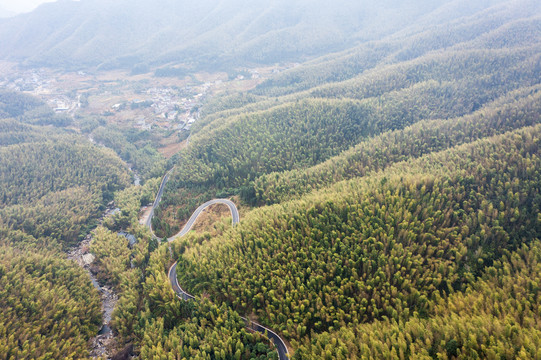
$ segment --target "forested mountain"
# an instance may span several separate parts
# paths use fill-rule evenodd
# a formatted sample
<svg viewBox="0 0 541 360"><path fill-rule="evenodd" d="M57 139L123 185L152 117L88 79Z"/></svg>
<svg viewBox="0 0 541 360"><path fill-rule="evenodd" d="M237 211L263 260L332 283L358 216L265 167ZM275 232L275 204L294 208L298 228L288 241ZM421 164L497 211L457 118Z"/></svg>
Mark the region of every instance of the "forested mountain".
<svg viewBox="0 0 541 360"><path fill-rule="evenodd" d="M539 240L541 229L541 116L541 10L539 4L525 1L502 4L470 15L467 19L405 29L398 34L306 63L270 79L251 92L225 94L210 100L204 107L203 115L173 170L152 227L162 235L174 234L196 206L211 198L233 196L242 208L241 224L213 235L195 233L172 244L179 282L190 294L222 304L265 324L290 341L294 359L419 358L539 358L540 338ZM154 349L154 355L177 354L171 338L146 342L145 349ZM167 252L162 249L161 262L167 261Z"/></svg>
<svg viewBox="0 0 541 360"><path fill-rule="evenodd" d="M539 236L541 229L538 216L541 203L539 168L540 130L539 125L421 157L415 161L399 163L381 172L337 185L296 202L258 210L248 215L240 226L224 236L227 240L216 238L200 246L194 244L183 256L181 282L193 290L202 289L247 311L254 310L265 322L276 325L285 336L298 339L312 332L331 331L350 323L361 323L384 317L396 320L407 318L414 312L429 314L430 300L457 290L481 274L482 270L501 257L504 251L515 249Z"/></svg>
<svg viewBox="0 0 541 360"><path fill-rule="evenodd" d="M509 49L532 45L537 41L540 27L539 13L541 5L535 1L520 1L518 2L506 2L490 7L484 11L470 10L469 15L453 21L446 21L442 13L435 18L433 13L425 18L435 21L430 26L412 27L380 40L371 41L345 51L322 57L277 75L263 83L255 92L261 94L283 95L287 93L296 92L317 86L353 78L366 71L385 64L389 65L415 59L433 52L437 54L439 50L450 50ZM462 8L469 5L474 7L480 6L481 1L474 4L459 4ZM452 2L442 9L450 10Z"/></svg>
<svg viewBox="0 0 541 360"><path fill-rule="evenodd" d="M0 119L16 118L21 122L39 125L46 125L65 126L70 124L72 119L66 115L56 114L53 110L40 100L32 96L26 94L2 90L0 88ZM0 146L4 143L0 142Z"/></svg>
<svg viewBox="0 0 541 360"><path fill-rule="evenodd" d="M180 356L196 358L212 352L219 358L237 358L278 359L265 336L251 333L238 313L225 304L179 302L164 278L163 247L151 255L159 244L138 220L140 208L154 199L160 180L151 176L164 171L165 161L149 144L142 146L147 140L138 131L124 131L109 125L83 129L83 133L90 133L98 145L66 128L32 125L25 121L44 104L27 95L5 92L0 97L6 118L0 120L0 225L0 359L89 359L89 339L94 339L103 322L99 294L91 284L87 273L74 262L66 259L65 251L76 245L92 229L92 241L86 245L95 257L91 267L101 285L115 289L118 299L109 323L116 336L110 351L136 348L139 355L145 358L160 356L163 347ZM131 162L145 180L143 185L127 187L130 182L127 166L115 152ZM106 206L112 199L119 208L96 228L96 222ZM129 231L137 242L128 245L128 239L117 234L117 230ZM76 119L75 125L80 126L85 119Z"/></svg>
<svg viewBox="0 0 541 360"><path fill-rule="evenodd" d="M137 65L180 63L187 67L226 68L253 63L266 64L287 61L298 61L310 56L336 51L408 29L422 29L427 25L459 19L505 1L495 0L471 3L460 0L448 1L391 1L379 2L342 0L331 3L324 1L287 1L283 0L263 1L231 0L197 2L164 0L158 2L149 0L129 1L84 0L80 1L63 1L43 5L31 13L0 21L0 58L23 61L27 64L72 67L92 66L113 67L131 67Z"/></svg>
<svg viewBox="0 0 541 360"><path fill-rule="evenodd" d="M411 318L406 321L398 321L386 320L343 328L333 333L324 333L299 347L295 358L320 359L381 358L389 357L394 358L418 357L433 358L480 358L533 359L539 357L539 326L540 311L537 305L541 300L539 291L534 284L539 283L540 277L541 245L538 239L531 244L523 246L515 252L508 252L492 266L487 268L483 275L463 292L454 294L447 299L438 299L434 304L434 316L430 318Z"/></svg>
<svg viewBox="0 0 541 360"><path fill-rule="evenodd" d="M166 160L152 145L151 141L145 137L153 136L149 132L132 129L121 129L111 124L106 126L99 126L92 130L90 134L94 141L114 150L123 160L130 164L139 175L142 181L155 177L161 177L166 167Z"/></svg>
<svg viewBox="0 0 541 360"><path fill-rule="evenodd" d="M402 130L391 131L365 141L330 159L311 168L264 175L256 179L251 188L244 193L244 199L253 204L270 204L286 200L332 184L338 181L366 175L372 172L385 168L394 163L421 156L428 153L444 149L485 137L541 122L541 88L537 86L531 88L525 88L513 93L470 115L443 120L439 119L419 122Z"/></svg>
<svg viewBox="0 0 541 360"><path fill-rule="evenodd" d="M0 353L2 359L45 359L49 358L64 359L81 359L88 355L87 340L97 332L101 323L101 306L97 292L91 284L85 271L70 261L60 258L58 253L39 253L38 249L26 249L24 252L5 245L5 234L0 229L0 309Z"/></svg>
<svg viewBox="0 0 541 360"><path fill-rule="evenodd" d="M0 359L77 359L89 357L88 340L96 334L102 324L100 298L85 271L72 261L67 260L63 250L78 243L90 228L94 227L97 219L115 192L128 185L131 179L126 166L112 150L90 144L86 139L66 129L27 124L51 123L57 116L40 101L27 95L4 92L0 94L0 307Z"/></svg>
<svg viewBox="0 0 541 360"><path fill-rule="evenodd" d="M276 351L271 347L268 340L262 335L247 330L244 322L236 311L226 304L217 305L206 299L195 302L180 301L171 290L165 270L170 262L170 252L167 247L163 246L152 253L146 270L148 274L143 285L144 311L136 314L137 318L135 331L139 340L141 357L150 358L159 358L165 356L169 356L173 358L220 359L278 359Z"/></svg>
<svg viewBox="0 0 541 360"><path fill-rule="evenodd" d="M277 359L279 352L267 335L249 330L246 323L257 321L284 337L292 359L470 359L533 359L541 357L541 242L541 4L535 0L435 1L332 2L314 1L139 1L67 0L41 6L35 12L0 21L0 57L30 65L103 68L163 66L162 73L235 67L312 59L268 78L250 91L226 91L207 99L184 147L168 161L155 150L156 133L123 128L98 117L59 116L31 96L4 91L0 93L0 358L88 358L88 342L101 324L99 298L84 271L64 255L92 229L92 240L85 245L95 256L91 266L96 278L119 295L110 320L117 348L145 359ZM240 224L224 216L213 229L203 228L166 244L139 222L140 210L155 198L166 183L161 202L151 213L152 230L161 238L176 233L198 205L213 198L230 198L240 207ZM196 301L181 301L172 289L174 261L177 280ZM96 225L98 217L111 200L119 209ZM142 185L132 187L129 166L141 176ZM206 224L220 215L204 213Z"/></svg>
<svg viewBox="0 0 541 360"><path fill-rule="evenodd" d="M36 237L49 236L66 245L74 244L89 220L98 217L100 208L110 201L115 190L127 185L130 179L126 169L112 151L79 142L65 134L63 141L48 141L9 145L0 148L0 181L1 185L0 204L0 225L22 230Z"/></svg>
<svg viewBox="0 0 541 360"><path fill-rule="evenodd" d="M470 25L481 30L466 36L463 23L453 22L447 23L448 43L440 43L442 24L407 37L400 48L390 39L374 42L381 48L394 48L395 55L382 60L364 54L364 48L352 50L346 55L340 54L332 64L328 57L292 70L263 85L250 93L232 94L213 99L206 107L205 116L194 130L190 147L180 154L180 159L166 188L166 195L153 225L160 235L176 233L179 223L170 219L186 218L201 202L210 198L238 194L250 205L275 203L278 195L283 199L359 174L360 169L359 156L371 163L370 170L385 167L385 162L394 162L524 126L538 122L537 94L541 73L541 41L539 6L523 2L513 5L495 6L488 18L482 16L485 12L470 17ZM359 70L365 56L377 63L354 76L341 74L345 80L318 85L327 69L353 68ZM426 47L440 50L423 52L400 61L397 53L416 49L420 38ZM328 179L320 186L315 184L314 169ZM393 154L385 153L375 142L389 142ZM331 170L328 166L344 167L347 160L351 163L349 169ZM284 90L285 79L296 87ZM398 135L409 147L395 143ZM344 65L345 58L358 65ZM525 14L524 4L534 12ZM327 74L325 81L338 78ZM524 118L519 107L530 115ZM446 133L441 138L436 135L441 131ZM411 147L412 142L418 144L417 149ZM465 131L476 132L473 137ZM507 117L497 111L506 111ZM365 154L369 147L372 155Z"/></svg>

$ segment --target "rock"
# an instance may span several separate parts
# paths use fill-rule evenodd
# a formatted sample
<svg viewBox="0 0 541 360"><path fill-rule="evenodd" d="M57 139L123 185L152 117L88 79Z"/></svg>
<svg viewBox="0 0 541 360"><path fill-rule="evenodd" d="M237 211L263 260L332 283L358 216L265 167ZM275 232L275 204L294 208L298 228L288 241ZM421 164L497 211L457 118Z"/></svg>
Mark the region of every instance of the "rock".
<svg viewBox="0 0 541 360"><path fill-rule="evenodd" d="M95 256L93 254L89 253L82 256L83 264L85 266L89 265L95 260Z"/></svg>
<svg viewBox="0 0 541 360"><path fill-rule="evenodd" d="M98 331L98 335L105 335L111 332L111 330L109 326L107 325L103 325L99 332Z"/></svg>
<svg viewBox="0 0 541 360"><path fill-rule="evenodd" d="M133 354L133 346L134 345L130 344L125 347L125 348L114 355L111 359L112 360L125 360L130 359L130 358Z"/></svg>

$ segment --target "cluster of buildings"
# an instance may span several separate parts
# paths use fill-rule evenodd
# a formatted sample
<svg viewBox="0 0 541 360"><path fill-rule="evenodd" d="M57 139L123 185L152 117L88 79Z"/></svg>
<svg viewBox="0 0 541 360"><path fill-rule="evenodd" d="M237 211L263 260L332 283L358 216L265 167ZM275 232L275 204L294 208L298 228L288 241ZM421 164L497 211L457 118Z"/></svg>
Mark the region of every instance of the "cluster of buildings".
<svg viewBox="0 0 541 360"><path fill-rule="evenodd" d="M137 127L143 130L151 130L153 126L169 130L189 130L192 125L199 117L199 108L205 96L207 90L211 84L206 84L196 89L188 86L181 89L152 87L144 92L144 99L134 99L128 102L121 104L114 104L110 109L117 112L129 109L140 113L137 117Z"/></svg>
<svg viewBox="0 0 541 360"><path fill-rule="evenodd" d="M41 70L33 69L16 73L12 73L0 79L0 88L18 92L24 92L32 94L45 101L52 109L58 113L71 111L80 106L79 97L74 99L62 94L60 90L54 90L53 87L54 79L47 75Z"/></svg>
<svg viewBox="0 0 541 360"><path fill-rule="evenodd" d="M11 73L7 76L1 79L0 80L0 88L4 88L9 90L21 92L47 92L50 85L51 80L46 78L39 70L29 70L19 73Z"/></svg>
<svg viewBox="0 0 541 360"><path fill-rule="evenodd" d="M58 74L44 69L30 69L10 73L0 74L0 88L16 91L29 93L40 98L58 113L65 113L74 114L79 111L87 111L89 115L113 116L114 121L122 122L143 130L150 130L157 128L166 130L185 131L189 130L199 117L201 104L210 91L221 86L223 82L219 80L191 86L156 86L140 90L133 90L141 85L125 83L120 84L110 80L101 81L95 78L91 78L83 71L71 74L64 74L61 81ZM238 79L250 78L257 79L262 75L256 70L247 70ZM92 96L92 105L88 107L88 95ZM82 94L81 83L85 86L86 96ZM111 105L112 100L116 102Z"/></svg>

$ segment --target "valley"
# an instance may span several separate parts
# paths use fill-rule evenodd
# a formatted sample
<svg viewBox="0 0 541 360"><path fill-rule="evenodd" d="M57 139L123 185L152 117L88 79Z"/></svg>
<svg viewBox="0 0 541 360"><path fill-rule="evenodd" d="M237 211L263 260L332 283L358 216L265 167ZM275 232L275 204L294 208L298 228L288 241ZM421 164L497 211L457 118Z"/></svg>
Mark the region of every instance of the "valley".
<svg viewBox="0 0 541 360"><path fill-rule="evenodd" d="M76 118L100 118L103 123L145 131L159 132L165 138L157 146L166 144L168 135L188 131L199 117L199 110L207 97L230 91L246 91L253 88L271 74L287 69L289 65L243 70L239 74L222 72L214 73L197 73L184 77L155 76L151 73L135 75L128 72L116 71L90 71L64 72L47 68L18 69L14 63L2 63L0 67L0 87L12 91L22 92L39 98L58 114L64 114Z"/></svg>
<svg viewBox="0 0 541 360"><path fill-rule="evenodd" d="M110 3L104 0L65 1L44 4L32 12L0 20L0 168L0 359L253 359L535 359L541 357L541 241L541 5L534 0L466 2L459 0L388 2L381 4L340 0L338 4L227 1Z"/></svg>

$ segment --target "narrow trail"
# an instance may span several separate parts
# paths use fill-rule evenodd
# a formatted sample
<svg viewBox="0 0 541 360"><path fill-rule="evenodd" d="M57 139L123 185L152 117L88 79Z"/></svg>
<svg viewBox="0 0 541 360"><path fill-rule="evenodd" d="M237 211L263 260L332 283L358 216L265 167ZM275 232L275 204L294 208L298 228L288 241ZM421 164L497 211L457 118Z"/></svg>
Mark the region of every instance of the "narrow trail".
<svg viewBox="0 0 541 360"><path fill-rule="evenodd" d="M236 206L230 199L214 199L204 203L197 208L191 216L183 228L176 234L168 238L167 241L170 242L188 233L201 213L208 207L214 204L223 204L229 207L232 217L232 225L234 226L239 223L240 217ZM251 321L244 317L240 317L246 322L246 327L254 331L264 334L275 344L278 354L280 360L287 360L290 358L288 349L285 343L281 337L273 331L255 322ZM179 284L176 271L177 267L177 261L169 268L168 277L172 288L179 299L186 301L195 299L195 297L182 289ZM156 207L159 203L163 194L163 190L172 170L165 174L160 186L158 193L152 207L151 212L145 224L150 230L153 236L158 239L163 240L155 235L152 229L151 222Z"/></svg>

